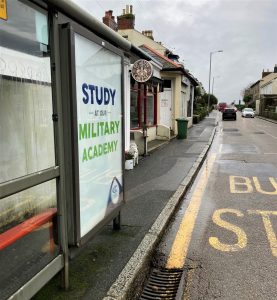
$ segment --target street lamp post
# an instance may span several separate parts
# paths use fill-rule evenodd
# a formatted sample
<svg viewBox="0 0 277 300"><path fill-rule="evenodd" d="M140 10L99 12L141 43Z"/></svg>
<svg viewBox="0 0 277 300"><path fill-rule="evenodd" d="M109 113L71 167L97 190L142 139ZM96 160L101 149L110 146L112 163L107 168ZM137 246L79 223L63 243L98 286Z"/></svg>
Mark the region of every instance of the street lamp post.
<svg viewBox="0 0 277 300"><path fill-rule="evenodd" d="M208 113L209 115L210 100L210 89L211 73L212 57L212 56L214 53L223 52L223 50L217 50L219 51L214 51L210 52L210 58L209 73L209 87L208 102Z"/></svg>
<svg viewBox="0 0 277 300"><path fill-rule="evenodd" d="M214 83L214 78L213 76L212 87L212 93L213 95Z"/></svg>
<svg viewBox="0 0 277 300"><path fill-rule="evenodd" d="M221 76L216 76L218 77L213 77L212 86L212 90L211 94L213 95L214 87L214 80L215 78L219 78Z"/></svg>

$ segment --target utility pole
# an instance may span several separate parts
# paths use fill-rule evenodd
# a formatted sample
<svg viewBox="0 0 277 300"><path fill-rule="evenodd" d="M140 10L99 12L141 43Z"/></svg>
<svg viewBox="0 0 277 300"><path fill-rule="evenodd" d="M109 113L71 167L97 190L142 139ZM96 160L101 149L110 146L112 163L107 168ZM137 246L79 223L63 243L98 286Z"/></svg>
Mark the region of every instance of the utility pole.
<svg viewBox="0 0 277 300"><path fill-rule="evenodd" d="M218 51L214 51L210 52L210 57L209 72L209 87L208 102L208 113L209 115L210 100L210 89L211 73L212 59L212 55L215 53L223 52L223 50L216 50Z"/></svg>

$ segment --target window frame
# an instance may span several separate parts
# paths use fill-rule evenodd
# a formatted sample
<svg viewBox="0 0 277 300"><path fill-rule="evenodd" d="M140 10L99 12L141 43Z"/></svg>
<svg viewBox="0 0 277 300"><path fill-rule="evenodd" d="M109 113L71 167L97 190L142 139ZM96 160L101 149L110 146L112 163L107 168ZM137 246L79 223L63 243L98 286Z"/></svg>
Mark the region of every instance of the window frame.
<svg viewBox="0 0 277 300"><path fill-rule="evenodd" d="M24 176L14 178L4 182L0 182L0 201L4 198L35 186L59 177L60 175L60 169L58 165L58 160L56 148L56 137L55 122L53 122L54 148L55 161L55 165L49 168L40 170L36 172L24 175ZM27 0L17 0L20 2L29 7L42 13L46 15L48 20L48 31L49 41L48 48L50 44L50 25L49 18L50 20L49 12L45 3L39 0L34 0L35 4ZM50 83L52 95L52 119L53 119L55 108L55 104L53 86L54 79L51 66L51 51L50 54L50 66L49 66L51 74L51 83ZM22 82L29 82L33 83L32 80L24 79L23 77ZM8 79L11 77L5 75L1 77L4 79ZM19 78L15 76L15 80L19 80ZM38 85L42 83L38 81Z"/></svg>

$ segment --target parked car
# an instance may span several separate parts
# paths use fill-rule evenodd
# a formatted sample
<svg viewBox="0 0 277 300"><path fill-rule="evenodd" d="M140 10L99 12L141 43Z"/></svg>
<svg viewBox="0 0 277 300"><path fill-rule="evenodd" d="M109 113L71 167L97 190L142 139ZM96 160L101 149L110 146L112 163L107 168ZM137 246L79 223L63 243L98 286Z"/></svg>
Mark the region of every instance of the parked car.
<svg viewBox="0 0 277 300"><path fill-rule="evenodd" d="M255 117L255 113L253 109L251 108L244 108L242 111L242 117L249 117L253 118Z"/></svg>
<svg viewBox="0 0 277 300"><path fill-rule="evenodd" d="M229 119L236 120L236 109L234 108L225 108L222 113L222 120L224 120Z"/></svg>

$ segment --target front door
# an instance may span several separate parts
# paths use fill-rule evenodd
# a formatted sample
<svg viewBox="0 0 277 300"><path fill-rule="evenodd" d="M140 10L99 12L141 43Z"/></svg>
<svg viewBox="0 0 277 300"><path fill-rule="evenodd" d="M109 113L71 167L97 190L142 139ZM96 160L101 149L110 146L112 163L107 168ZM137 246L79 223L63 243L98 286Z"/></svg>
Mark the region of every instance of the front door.
<svg viewBox="0 0 277 300"><path fill-rule="evenodd" d="M171 130L172 126L172 90L170 89L166 89L165 87L164 92L161 93L160 110L160 124L169 127Z"/></svg>

